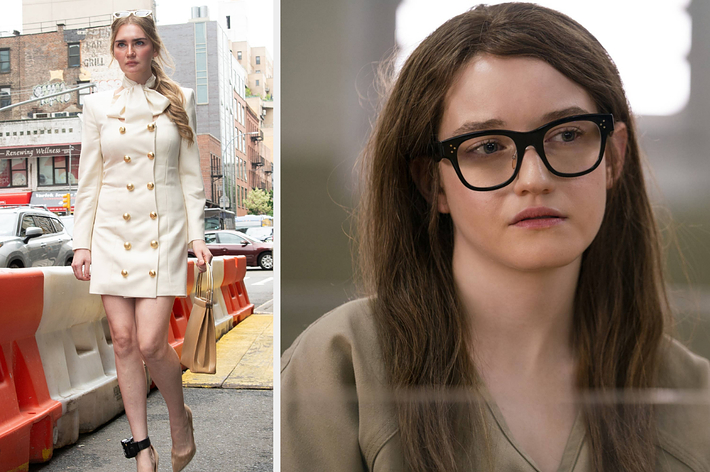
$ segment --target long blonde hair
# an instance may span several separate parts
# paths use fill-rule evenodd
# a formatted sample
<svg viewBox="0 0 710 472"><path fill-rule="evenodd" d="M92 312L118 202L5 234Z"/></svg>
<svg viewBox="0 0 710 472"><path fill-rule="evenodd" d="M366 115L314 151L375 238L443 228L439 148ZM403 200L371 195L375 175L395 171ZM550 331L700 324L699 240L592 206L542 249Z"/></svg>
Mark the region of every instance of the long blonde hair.
<svg viewBox="0 0 710 472"><path fill-rule="evenodd" d="M173 68L172 60L157 32L155 23L151 17L139 17L135 15L115 19L111 26L111 45L110 49L112 57L114 57L114 45L116 36L121 26L128 24L135 24L141 28L157 53L151 64L151 69L156 78L155 90L169 99L170 104L165 112L170 120L175 123L182 138L188 141L188 145L192 145L194 138L194 133L189 124L189 120L184 105L184 95L179 85L167 76L163 66Z"/></svg>
<svg viewBox="0 0 710 472"><path fill-rule="evenodd" d="M628 143L625 156L612 159L612 166L620 166L618 180L608 192L604 220L595 239L584 254L575 298L573 336L578 355L577 388L582 392L608 392L620 389L643 389L655 386L665 319L669 311L663 280L658 232L645 187L636 130L617 69L600 43L577 22L558 12L532 4L510 3L491 6L479 6L448 21L422 42L405 63L380 114L363 157L366 184L358 213L360 271L373 307L389 382L395 393L416 390L443 392L428 402L398 396L397 407L400 432L407 471L453 471L465 469L459 460L467 453L461 431L480 436L487 434L478 411L462 411L461 406L446 401L445 392L476 387L479 382L471 355L474 350L452 276L453 223L449 215L438 213L435 198L430 203L417 189L410 170L414 159L424 159L426 170L436 189L439 169L432 158L432 148L443 113L445 98L457 72L478 54L533 57L546 62L586 90L601 113L610 113L628 128ZM594 471L651 472L655 467L654 410L649 405L582 405Z"/></svg>

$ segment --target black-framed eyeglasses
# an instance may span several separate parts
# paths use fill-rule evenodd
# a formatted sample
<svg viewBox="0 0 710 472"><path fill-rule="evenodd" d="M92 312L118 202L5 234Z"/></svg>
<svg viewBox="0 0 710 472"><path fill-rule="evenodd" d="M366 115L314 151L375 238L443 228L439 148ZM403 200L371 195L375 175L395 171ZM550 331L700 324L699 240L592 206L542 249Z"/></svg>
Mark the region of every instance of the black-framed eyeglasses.
<svg viewBox="0 0 710 472"><path fill-rule="evenodd" d="M448 159L452 164L461 182L469 189L479 191L489 191L501 188L511 183L518 175L526 149L532 145L547 168L552 174L562 177L578 177L591 172L599 166L604 154L606 139L614 131L614 120L612 114L585 114L567 117L548 123L532 131L520 132L505 130L488 130L469 133L434 143L436 161Z"/></svg>

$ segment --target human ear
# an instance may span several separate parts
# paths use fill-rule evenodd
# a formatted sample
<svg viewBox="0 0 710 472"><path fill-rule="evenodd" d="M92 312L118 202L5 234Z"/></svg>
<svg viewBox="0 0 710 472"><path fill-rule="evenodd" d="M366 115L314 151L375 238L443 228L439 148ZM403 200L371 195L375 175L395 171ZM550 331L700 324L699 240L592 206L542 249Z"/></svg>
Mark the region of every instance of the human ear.
<svg viewBox="0 0 710 472"><path fill-rule="evenodd" d="M446 197L440 185L436 174L437 172L436 164L428 157L421 157L413 160L410 165L410 172L415 185L420 193L430 205L435 204L440 212L445 213L449 213Z"/></svg>
<svg viewBox="0 0 710 472"><path fill-rule="evenodd" d="M626 124L622 122L614 123L614 129L613 133L610 137L610 141L612 152L611 158L606 161L607 179L607 189L611 188L620 176L623 168L625 159L628 139L628 132Z"/></svg>

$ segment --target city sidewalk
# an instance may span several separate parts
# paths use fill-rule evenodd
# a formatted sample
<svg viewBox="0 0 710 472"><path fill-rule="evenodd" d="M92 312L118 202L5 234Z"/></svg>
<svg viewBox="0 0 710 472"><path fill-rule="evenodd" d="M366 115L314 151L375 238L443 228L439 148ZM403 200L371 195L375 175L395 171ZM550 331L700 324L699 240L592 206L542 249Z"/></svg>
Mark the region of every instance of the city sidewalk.
<svg viewBox="0 0 710 472"><path fill-rule="evenodd" d="M199 452L186 470L271 472L273 451L273 314L255 314L248 317L227 333L217 343L217 371L214 375L185 372L183 378L185 401L194 411L195 437ZM54 451L54 457L47 463L30 465L29 471L135 471L135 461L124 459L120 441L131 435L125 414L121 414L93 432L81 435L76 443ZM159 391L155 388L148 396L147 408L150 437L160 456L160 470L170 470L170 453L171 443L166 406ZM268 302L259 307L261 313L271 309L265 306L273 303Z"/></svg>
<svg viewBox="0 0 710 472"><path fill-rule="evenodd" d="M254 314L248 317L227 333L217 343L216 374L197 374L187 371L183 374L183 386L189 387L233 388L240 389L273 389L273 314Z"/></svg>

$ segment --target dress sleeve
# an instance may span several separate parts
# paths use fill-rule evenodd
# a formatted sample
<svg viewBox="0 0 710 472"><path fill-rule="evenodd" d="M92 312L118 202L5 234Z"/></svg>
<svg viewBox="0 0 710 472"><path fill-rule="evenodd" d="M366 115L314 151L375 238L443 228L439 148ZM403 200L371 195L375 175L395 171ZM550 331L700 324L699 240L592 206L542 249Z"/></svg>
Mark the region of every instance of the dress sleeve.
<svg viewBox="0 0 710 472"><path fill-rule="evenodd" d="M182 138L181 143L179 161L179 172L186 211L187 227L187 240L189 244L195 240L204 240L204 207L206 201L200 164L200 158L196 135L196 113L194 93L193 89L183 89L185 96L185 108L189 122L194 134L193 143Z"/></svg>
<svg viewBox="0 0 710 472"><path fill-rule="evenodd" d="M103 172L103 157L101 148L99 127L94 114L92 97L87 97L83 108L82 145L79 166L79 173L78 188L75 199L74 227L73 232L73 249L90 249L95 218L99 195L102 184Z"/></svg>
<svg viewBox="0 0 710 472"><path fill-rule="evenodd" d="M359 445L359 411L352 355L353 347L349 339L332 329L331 319L326 315L305 331L283 355L281 362L281 470L302 471L355 472L367 470Z"/></svg>

